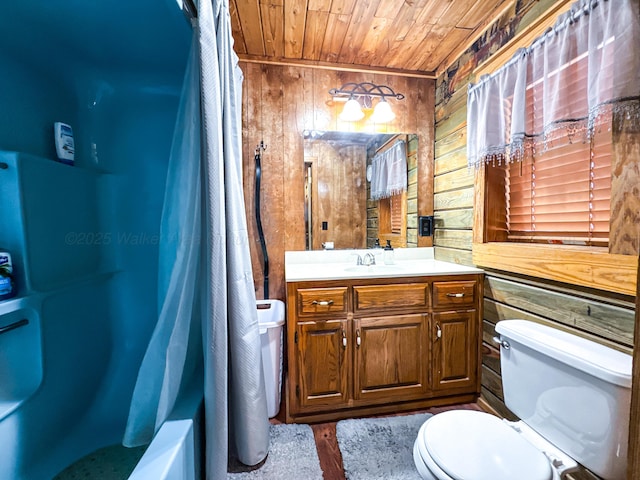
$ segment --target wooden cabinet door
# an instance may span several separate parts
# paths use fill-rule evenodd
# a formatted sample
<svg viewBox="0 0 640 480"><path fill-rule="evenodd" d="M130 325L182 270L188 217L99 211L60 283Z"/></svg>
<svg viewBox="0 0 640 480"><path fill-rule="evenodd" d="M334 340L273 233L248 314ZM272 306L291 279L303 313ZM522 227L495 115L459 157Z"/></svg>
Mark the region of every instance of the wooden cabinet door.
<svg viewBox="0 0 640 480"><path fill-rule="evenodd" d="M298 384L293 386L301 411L311 411L320 410L329 406L337 407L347 405L349 398L349 392L348 373L349 369L348 333L348 324L346 320L332 320L309 323L301 323L297 325L297 353Z"/></svg>
<svg viewBox="0 0 640 480"><path fill-rule="evenodd" d="M431 322L433 385L433 390L438 391L449 389L463 388L467 389L477 387L478 374L476 369L478 352L477 340L476 315L475 309L467 311L434 313Z"/></svg>
<svg viewBox="0 0 640 480"><path fill-rule="evenodd" d="M422 398L427 390L428 379L427 374L428 355L427 322L428 314L415 314L359 319L354 320L353 336L355 345L354 352L354 399L360 403L372 403L391 402L395 400L408 400Z"/></svg>

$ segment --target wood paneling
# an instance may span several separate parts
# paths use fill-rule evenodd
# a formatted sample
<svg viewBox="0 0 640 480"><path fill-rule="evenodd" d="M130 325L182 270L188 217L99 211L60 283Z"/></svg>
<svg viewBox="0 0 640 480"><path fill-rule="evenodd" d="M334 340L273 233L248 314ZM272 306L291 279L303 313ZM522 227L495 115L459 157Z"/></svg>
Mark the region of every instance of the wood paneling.
<svg viewBox="0 0 640 480"><path fill-rule="evenodd" d="M630 415L630 425L628 455L627 478L631 479L636 477L638 472L640 472L640 257L638 258L637 289L635 303L635 325L634 348L634 354L632 370L632 385Z"/></svg>
<svg viewBox="0 0 640 480"><path fill-rule="evenodd" d="M464 265L472 265L472 255L471 251L466 251L452 248L448 248L436 246L434 250L435 250L435 257L441 260Z"/></svg>
<svg viewBox="0 0 640 480"><path fill-rule="evenodd" d="M474 199L474 191L472 186L458 190L441 193L435 192L434 195L434 210L437 212L444 210L473 207Z"/></svg>
<svg viewBox="0 0 640 480"><path fill-rule="evenodd" d="M272 57L280 57L284 56L284 12L282 4L277 5L272 3L266 4L261 2L260 9L262 17L265 55ZM234 33L234 38L237 38L237 33Z"/></svg>
<svg viewBox="0 0 640 480"><path fill-rule="evenodd" d="M572 285L582 286L634 296L636 286L635 257L628 255L613 255L601 250L576 247L555 245L556 248L550 248L546 245L522 244L515 246L511 243L495 242L482 244L473 244L473 260L476 265L501 270L506 264L511 272L562 282Z"/></svg>
<svg viewBox="0 0 640 480"><path fill-rule="evenodd" d="M472 241L472 232L469 230L453 230L437 228L434 235L434 241L438 246L471 251Z"/></svg>
<svg viewBox="0 0 640 480"><path fill-rule="evenodd" d="M289 250L305 250L304 226L304 180L303 131L349 129L353 131L375 130L392 133L416 133L418 137L417 166L417 197L413 211L420 215L433 214L433 182L430 176L433 168L433 115L435 92L434 80L404 77L271 65L240 62L245 77L243 95L243 156L245 197L253 270L257 296L261 299L263 287L262 261L254 215L254 166L253 151L262 139L267 146L262 161L263 174L262 191L262 221L270 262L269 297L284 299L285 291L284 272L284 251ZM385 126L360 122L355 125L336 121L342 105L333 105L327 91L348 82L373 81L380 84L385 84L406 95L405 101L391 101L398 114L395 121ZM425 237L419 237L417 242L423 246L431 241Z"/></svg>
<svg viewBox="0 0 640 480"><path fill-rule="evenodd" d="M442 63L456 58L469 45L470 39L475 37L505 10L506 0L455 0L446 2L391 0L341 1L333 0L230 0L232 27L237 52L244 60L298 62L308 65L314 62L333 62L343 66L350 65L377 68L393 68L400 71L433 72L448 67Z"/></svg>
<svg viewBox="0 0 640 480"><path fill-rule="evenodd" d="M235 5L235 12L237 12L237 17L231 16L232 24L232 33L235 35L241 34L240 38L234 37L234 42L239 42L244 44L247 53L254 55L265 55L265 46L263 40L260 6L257 0L231 0ZM239 25L233 24L235 20L239 21Z"/></svg>
<svg viewBox="0 0 640 480"><path fill-rule="evenodd" d="M620 345L632 346L634 328L633 313L629 308L628 304L624 307L610 304L605 302L606 298L602 296L598 299L582 298L566 293L493 276L488 276L485 281L485 297L503 305L508 305L546 318L600 337L613 340Z"/></svg>
<svg viewBox="0 0 640 480"><path fill-rule="evenodd" d="M613 129L614 135L613 168L611 181L612 185L610 232L610 252L615 254L636 255L640 252L640 133L637 126L632 125L632 120L628 120L621 115L617 118Z"/></svg>
<svg viewBox="0 0 640 480"><path fill-rule="evenodd" d="M284 11L284 46L285 56L288 58L298 59L302 58L304 40L305 36L305 28L307 0L287 0ZM255 25L256 30L260 30L259 25ZM252 53L250 50L248 53Z"/></svg>
<svg viewBox="0 0 640 480"><path fill-rule="evenodd" d="M434 190L438 192L442 192L464 188L473 183L474 175L473 171L466 168L466 165L463 169L445 173L436 176L434 180Z"/></svg>

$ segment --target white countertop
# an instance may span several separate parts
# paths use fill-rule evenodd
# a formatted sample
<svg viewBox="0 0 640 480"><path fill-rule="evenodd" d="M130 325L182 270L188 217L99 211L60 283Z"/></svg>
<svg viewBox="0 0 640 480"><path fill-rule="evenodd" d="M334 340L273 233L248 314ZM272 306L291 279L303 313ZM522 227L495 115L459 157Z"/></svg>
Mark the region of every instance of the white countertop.
<svg viewBox="0 0 640 480"><path fill-rule="evenodd" d="M435 260L432 246L419 248L398 248L394 250L394 265L385 265L383 261L383 249L332 250L310 251L285 251L285 278L286 282L325 280L335 280L361 278L391 278L438 275L472 274L483 273L481 269L443 261ZM363 256L367 253L374 254L376 264L371 266L357 266L357 255Z"/></svg>

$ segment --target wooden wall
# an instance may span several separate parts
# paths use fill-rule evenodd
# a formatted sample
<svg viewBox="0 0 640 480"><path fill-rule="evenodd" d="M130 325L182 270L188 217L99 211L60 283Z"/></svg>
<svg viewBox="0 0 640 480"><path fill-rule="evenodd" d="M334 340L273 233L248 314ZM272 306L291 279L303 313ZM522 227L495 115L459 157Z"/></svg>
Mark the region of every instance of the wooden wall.
<svg viewBox="0 0 640 480"><path fill-rule="evenodd" d="M466 106L467 86L474 78L474 69L490 58L549 9L556 6L561 2L543 1L520 2L494 25L437 80L436 87L434 169L434 212L436 219L434 243L437 258L471 265L474 194L474 171L467 169L466 148ZM492 340L496 323L502 319L523 318L551 325L595 340L631 354L633 345L635 307L633 298L599 290L581 288L522 275L512 275L497 271L487 271L484 292L482 387L481 403L504 417L514 418L504 404L500 372L499 353ZM617 142L618 155L629 160L618 162L619 168L612 172L612 205L617 204L619 198L633 196L639 202L638 143L636 134L634 141ZM612 246L617 253L637 255L640 224L640 211L637 207L626 212L616 212L612 219ZM572 478L596 478L590 472L583 471ZM624 216L624 226L620 222Z"/></svg>
<svg viewBox="0 0 640 480"><path fill-rule="evenodd" d="M244 74L243 97L243 155L245 199L253 269L257 298L263 298L263 261L255 224L254 189L255 176L254 151L261 140L268 146L262 157L261 213L269 257L269 298L285 299L284 265L284 251L305 249L303 213L304 209L304 185L303 130L366 130L418 134L417 179L417 211L422 215L431 215L433 210L432 168L433 164L433 132L435 81L430 79L376 74L345 72L320 69L240 62ZM327 90L340 87L343 83L365 81L387 85L406 96L404 100L391 102L397 117L393 124L383 126L342 124L336 119L342 105L333 105ZM431 238L419 237L418 246L431 246Z"/></svg>

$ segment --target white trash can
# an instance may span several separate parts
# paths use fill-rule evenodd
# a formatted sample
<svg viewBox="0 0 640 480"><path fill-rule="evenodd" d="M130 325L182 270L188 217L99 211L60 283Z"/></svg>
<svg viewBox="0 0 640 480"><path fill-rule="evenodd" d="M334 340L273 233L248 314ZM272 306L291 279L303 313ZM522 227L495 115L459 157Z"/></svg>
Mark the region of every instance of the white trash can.
<svg viewBox="0 0 640 480"><path fill-rule="evenodd" d="M279 300L257 300L257 309L260 332L262 361L266 390L268 414L269 418L275 417L278 413L280 408L282 379L283 335L283 326L285 322L285 304Z"/></svg>

